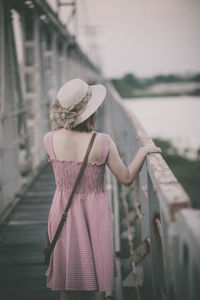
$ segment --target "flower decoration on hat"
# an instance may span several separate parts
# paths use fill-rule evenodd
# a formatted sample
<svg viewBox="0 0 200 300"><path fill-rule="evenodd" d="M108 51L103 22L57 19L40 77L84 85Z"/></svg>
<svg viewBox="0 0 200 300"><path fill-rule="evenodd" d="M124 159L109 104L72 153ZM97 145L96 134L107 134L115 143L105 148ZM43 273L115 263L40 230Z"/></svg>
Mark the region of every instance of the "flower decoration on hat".
<svg viewBox="0 0 200 300"><path fill-rule="evenodd" d="M66 119L67 115L66 113L62 113L61 116L63 119Z"/></svg>
<svg viewBox="0 0 200 300"><path fill-rule="evenodd" d="M86 94L82 100L79 103L70 105L66 108L62 106L58 99L56 99L50 110L50 118L51 120L56 122L59 127L62 127L67 129L71 129L74 125L80 115L85 111L87 103L91 97L92 93L92 87L88 85L88 90Z"/></svg>

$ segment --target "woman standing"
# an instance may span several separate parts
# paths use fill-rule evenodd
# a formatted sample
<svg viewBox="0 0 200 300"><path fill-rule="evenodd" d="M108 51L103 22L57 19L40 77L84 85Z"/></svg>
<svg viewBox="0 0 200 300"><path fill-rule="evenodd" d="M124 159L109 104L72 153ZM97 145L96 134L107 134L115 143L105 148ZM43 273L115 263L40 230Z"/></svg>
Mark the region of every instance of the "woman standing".
<svg viewBox="0 0 200 300"><path fill-rule="evenodd" d="M68 215L54 248L46 274L47 278L47 287L54 291L61 290L60 300L69 299L95 299L99 291L112 291L114 287L114 279L118 274L114 251L112 227L111 210L107 193L104 187L104 180L105 164L109 167L111 171L122 184L129 186L137 176L148 153L162 152L159 147L149 146L140 148L130 165L126 167L120 157L114 141L107 133L96 132L96 137L89 155L84 172L73 197L72 203L69 209ZM44 148L48 156L48 160L53 166L56 184L56 188L49 214L48 223L49 240L52 241L59 222L68 200L89 143L94 132L97 111L104 100L106 95L106 89L102 84L90 85L79 79L73 79L64 84L57 93L57 98L51 109L50 117L54 124L54 129L44 135Z"/></svg>

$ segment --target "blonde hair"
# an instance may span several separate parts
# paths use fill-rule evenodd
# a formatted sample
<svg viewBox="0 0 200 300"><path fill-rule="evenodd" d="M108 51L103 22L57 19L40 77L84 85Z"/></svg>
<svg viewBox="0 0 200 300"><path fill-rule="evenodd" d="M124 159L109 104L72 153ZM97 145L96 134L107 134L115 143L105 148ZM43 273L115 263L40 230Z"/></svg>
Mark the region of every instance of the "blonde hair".
<svg viewBox="0 0 200 300"><path fill-rule="evenodd" d="M73 126L70 130L80 131L89 132L90 132L95 129L96 121L97 109L91 116L79 124L74 127ZM56 130L58 130L62 128L64 128L64 127L58 124L57 123L53 129Z"/></svg>

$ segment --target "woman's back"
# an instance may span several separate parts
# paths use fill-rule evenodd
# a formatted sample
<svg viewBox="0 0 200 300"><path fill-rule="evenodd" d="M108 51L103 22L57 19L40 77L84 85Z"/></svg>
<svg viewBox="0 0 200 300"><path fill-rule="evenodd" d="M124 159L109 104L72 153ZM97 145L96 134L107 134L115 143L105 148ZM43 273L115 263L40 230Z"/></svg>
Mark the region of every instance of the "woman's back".
<svg viewBox="0 0 200 300"><path fill-rule="evenodd" d="M58 160L74 160L80 162L82 162L90 140L93 132L82 132L63 129L56 131L53 132L53 147L55 155ZM88 162L98 162L100 158L100 154L102 146L103 140L103 133L97 132L96 138L95 139L90 153L88 158Z"/></svg>
<svg viewBox="0 0 200 300"><path fill-rule="evenodd" d="M45 141L47 152L49 156L49 160L52 164L55 176L56 185L56 189L59 190L71 191L75 182L77 175L82 163L90 140L92 135L91 133L70 133L66 133L59 131L51 131L46 134ZM106 161L109 150L109 135L104 133L99 133L97 132L85 169L75 193L94 193L105 192L104 187L104 176Z"/></svg>

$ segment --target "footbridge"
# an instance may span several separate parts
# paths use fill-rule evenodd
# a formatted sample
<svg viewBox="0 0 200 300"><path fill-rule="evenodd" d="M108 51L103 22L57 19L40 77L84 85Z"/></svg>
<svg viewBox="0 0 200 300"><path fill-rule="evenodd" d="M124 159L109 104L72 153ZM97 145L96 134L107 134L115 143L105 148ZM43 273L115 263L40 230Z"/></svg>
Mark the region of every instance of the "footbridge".
<svg viewBox="0 0 200 300"><path fill-rule="evenodd" d="M115 89L80 47L75 38L60 21L57 15L44 0L0 0L0 224L0 297L4 300L17 299L59 300L59 292L51 292L45 285L45 268L43 261L43 247L48 215L55 187L53 172L44 152L42 137L47 131L51 130L48 115L48 111L58 89L67 80L78 77L90 83L103 83L107 89L106 99L99 110L97 121L97 131L105 131L114 139L121 157L125 164L129 164L140 147L154 143L134 115L127 110ZM200 210L193 208L189 197L159 153L154 153L147 156L139 175L129 188L121 185L106 166L105 184L112 208L113 236L119 274L115 281L114 299L119 300L139 299L146 300L200 300L200 258ZM104 300L105 294L101 293L100 298Z"/></svg>

